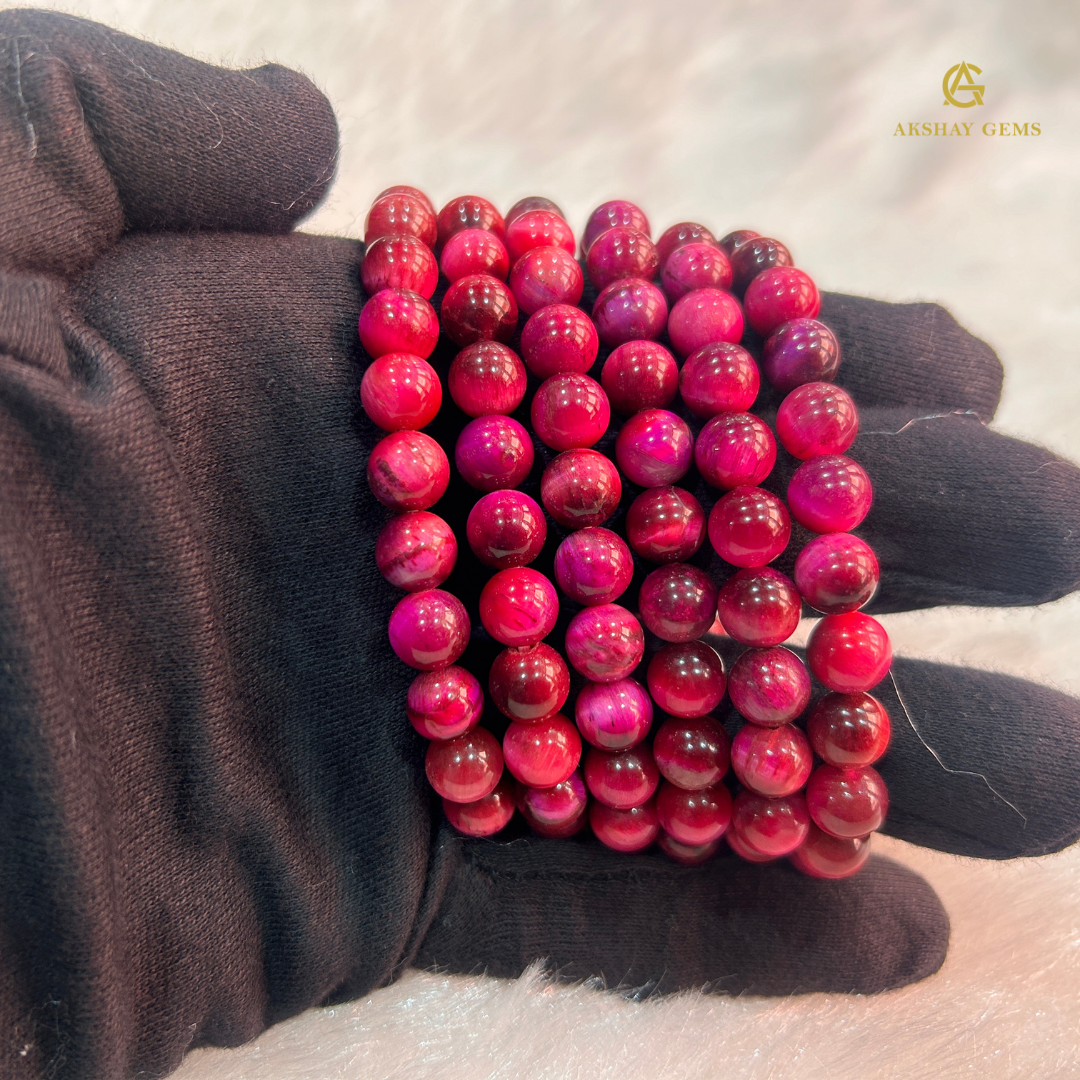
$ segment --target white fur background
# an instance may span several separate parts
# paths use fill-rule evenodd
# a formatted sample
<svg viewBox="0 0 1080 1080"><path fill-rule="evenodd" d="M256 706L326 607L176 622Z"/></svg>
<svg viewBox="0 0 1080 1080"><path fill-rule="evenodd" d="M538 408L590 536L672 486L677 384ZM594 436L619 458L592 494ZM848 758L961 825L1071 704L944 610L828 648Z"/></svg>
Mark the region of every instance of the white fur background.
<svg viewBox="0 0 1080 1080"><path fill-rule="evenodd" d="M998 427L1080 460L1080 259L1080 12L1074 0L763 1L383 0L86 0L64 7L212 61L247 66L270 58L305 71L330 95L341 121L343 145L338 184L308 229L358 236L372 195L393 182L417 183L439 203L462 192L484 193L504 209L522 194L549 194L579 229L592 205L616 195L639 201L657 228L690 217L720 231L747 226L782 238L823 287L895 299L936 299L998 350L1009 372ZM635 1005L586 987L552 987L534 973L514 983L411 972L398 983L351 1005L306 1013L238 1051L195 1051L176 1074L178 1080L349 1080L408 1077L829 1078L1080 1077L1080 848L1045 859L993 864L940 855L886 839L878 847L926 875L942 897L954 925L951 952L942 972L919 985L876 997L806 996L783 1000L686 996ZM1080 695L1080 602L1074 598L1033 610L952 609L884 617L898 652L1010 671ZM898 121L1040 122L1040 137L903 138L892 135ZM986 105L963 111L942 105L941 76L961 59L982 67Z"/></svg>

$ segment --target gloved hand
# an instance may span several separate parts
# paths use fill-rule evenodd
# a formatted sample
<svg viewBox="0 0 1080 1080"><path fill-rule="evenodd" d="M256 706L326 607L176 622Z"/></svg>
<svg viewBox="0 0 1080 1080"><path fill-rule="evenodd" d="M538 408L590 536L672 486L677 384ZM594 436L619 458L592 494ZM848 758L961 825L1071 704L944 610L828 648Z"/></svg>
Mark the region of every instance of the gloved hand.
<svg viewBox="0 0 1080 1080"><path fill-rule="evenodd" d="M832 883L721 856L702 868L681 868L657 854L622 857L590 841L465 841L448 830L423 777L423 743L402 715L410 672L389 651L385 625L398 594L378 576L371 553L385 513L366 489L363 464L378 435L359 409L359 243L288 232L320 199L334 171L337 132L329 105L305 79L275 66L229 73L67 16L29 11L0 13L0 761L0 1059L5 1077L105 1078L165 1075L195 1045L239 1043L310 1005L364 994L414 963L510 976L544 956L564 975L661 990L695 985L765 994L896 987L937 970L947 948L948 920L932 890L908 869L875 856L855 878ZM827 296L822 313L846 349L840 380L860 404L863 432L851 452L871 473L877 500L860 533L877 549L884 572L876 612L946 603L1024 605L1061 597L1080 582L1080 471L1047 452L988 431L1001 384L997 358L939 308ZM1080 834L1080 703L1044 687L988 673L898 659L894 672L920 740L887 682L878 689L893 718L893 745L880 767L892 797L886 832L947 851L998 859L1060 850ZM446 440L460 420L447 405L436 429ZM464 510L446 499L436 508L457 526Z"/></svg>

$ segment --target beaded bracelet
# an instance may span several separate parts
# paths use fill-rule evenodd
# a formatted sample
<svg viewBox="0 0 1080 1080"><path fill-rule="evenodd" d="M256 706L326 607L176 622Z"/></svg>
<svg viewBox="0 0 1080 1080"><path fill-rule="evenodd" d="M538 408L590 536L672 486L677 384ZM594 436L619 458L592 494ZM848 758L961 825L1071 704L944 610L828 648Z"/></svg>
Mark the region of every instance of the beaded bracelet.
<svg viewBox="0 0 1080 1080"><path fill-rule="evenodd" d="M818 320L819 292L782 243L744 229L720 239L696 222L673 225L653 244L646 214L626 201L605 202L588 219L582 240L585 269L598 292L590 317L579 306L585 286L573 232L556 204L538 196L519 201L504 219L489 201L468 195L437 212L422 191L402 185L380 193L367 216L361 278L369 297L358 320L361 344L373 360L360 383L363 408L387 434L371 451L366 476L376 498L395 513L379 534L374 557L385 579L407 592L389 617L389 640L398 658L419 671L407 693L406 716L429 744L424 767L451 824L465 835L492 836L518 813L541 836L570 837L587 827L608 847L631 853L657 843L673 859L692 865L713 856L724 837L734 854L758 863L786 856L805 874L836 879L858 871L888 807L885 785L872 765L887 748L891 726L883 704L868 693L889 671L892 650L882 625L860 611L878 588L879 566L871 548L852 533L869 511L873 491L867 473L845 454L858 432L858 414L850 395L832 384L841 360L836 336ZM431 510L449 486L450 464L440 444L422 432L443 406L441 380L428 362L441 331L460 348L446 374L450 397L470 419L457 439L453 464L479 496L467 517L466 542L492 574L479 595L479 618L486 632L504 647L487 673L489 698L508 722L502 742L479 724L485 698L478 676L456 663L470 641L471 623L462 601L439 587L455 568L459 544L450 526ZM760 339L763 375L784 396L773 430L749 411L761 389L761 371L746 344ZM777 442L800 462L782 499L760 487L777 459ZM804 602L824 616L809 635L806 664L782 645L796 629ZM721 586L689 561L706 538L733 572ZM770 566L791 541L792 519L815 535L795 559L793 579ZM535 465L533 434L556 454L541 474L541 505L518 489ZM707 514L692 492L676 486L692 466L722 494ZM547 541L549 519L566 533L554 556L554 583L530 566ZM617 603L634 576L632 552L658 566L643 579L635 612ZM712 630L747 646L728 671L703 636ZM624 480L642 489L628 507L624 538L604 526L621 501ZM745 723L732 740L712 715L726 693ZM568 621L562 654L549 642L560 608L559 593L581 609ZM612 410L624 416L611 459L592 448L610 428ZM542 381L528 406L532 432L511 416L527 394L527 370ZM572 722L562 713L572 686L567 661L587 681L575 698ZM644 663L646 629L665 643L647 663L643 684L632 676ZM448 285L437 317L431 302L441 273ZM602 345L609 349L598 382L588 376ZM829 691L811 707L811 673ZM700 431L669 409L678 396ZM723 780L730 766L737 783L735 796ZM650 743L655 707L665 714ZM511 347L521 315L520 356Z"/></svg>

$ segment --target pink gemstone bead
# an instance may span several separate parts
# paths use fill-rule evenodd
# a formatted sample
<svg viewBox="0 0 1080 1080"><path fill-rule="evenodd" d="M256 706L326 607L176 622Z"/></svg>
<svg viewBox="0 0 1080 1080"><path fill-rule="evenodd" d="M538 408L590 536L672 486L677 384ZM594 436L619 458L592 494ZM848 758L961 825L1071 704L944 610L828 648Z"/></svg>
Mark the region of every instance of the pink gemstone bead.
<svg viewBox="0 0 1080 1080"><path fill-rule="evenodd" d="M810 815L817 826L831 835L843 838L855 838L864 836L880 827L887 813L888 795L884 781L874 767L841 768L823 763L813 771L807 784L806 799Z"/></svg>
<svg viewBox="0 0 1080 1080"><path fill-rule="evenodd" d="M463 479L471 486L482 491L492 491L519 486L529 474L534 462L534 451L531 438L524 426L509 416L494 414L476 418L465 426L458 437L455 448L455 464Z"/></svg>
<svg viewBox="0 0 1080 1080"><path fill-rule="evenodd" d="M715 854L721 844L720 840L701 845L683 845L662 830L657 841L658 846L666 855L682 865L691 866L699 865L705 862Z"/></svg>
<svg viewBox="0 0 1080 1080"><path fill-rule="evenodd" d="M598 354L599 340L595 327L585 312L578 308L565 304L554 304L541 308L530 316L523 329L521 339L522 354L530 371L541 379L568 372L585 373L591 368Z"/></svg>
<svg viewBox="0 0 1080 1080"><path fill-rule="evenodd" d="M415 430L390 433L373 448L367 466L367 481L374 495L382 504L397 512L424 510L436 503L444 494L449 481L449 463L441 447L431 437Z"/></svg>
<svg viewBox="0 0 1080 1080"><path fill-rule="evenodd" d="M601 374L601 382L609 398L612 408L626 416L644 409L665 407L673 401L678 390L679 374L675 360L667 349L654 341L629 341L612 351L604 363Z"/></svg>
<svg viewBox="0 0 1080 1080"><path fill-rule="evenodd" d="M361 403L368 417L385 431L412 430L423 428L433 420L438 412L442 401L442 388L437 372L422 358L403 353L389 353L381 356L368 366L361 381Z"/></svg>
<svg viewBox="0 0 1080 1080"><path fill-rule="evenodd" d="M702 477L713 486L724 489L759 485L770 473L776 460L777 448L771 430L763 421L749 413L720 413L712 418L701 431L695 445L695 460Z"/></svg>
<svg viewBox="0 0 1080 1080"><path fill-rule="evenodd" d="M450 286L443 298L440 310L443 331L459 346L467 346L480 340L508 341L515 333L518 316L518 306L514 296L504 283L490 274L480 273L461 277Z"/></svg>
<svg viewBox="0 0 1080 1080"><path fill-rule="evenodd" d="M740 247L750 240L761 235L753 230L734 230L723 237L718 241L719 245L730 257Z"/></svg>
<svg viewBox="0 0 1080 1080"><path fill-rule="evenodd" d="M585 375L571 372L550 377L537 389L531 404L531 420L536 435L548 446L558 451L586 448L598 441L607 430L611 414L607 397L599 383Z"/></svg>
<svg viewBox="0 0 1080 1080"><path fill-rule="evenodd" d="M891 726L887 710L879 700L866 693L849 694L829 693L818 701L807 719L807 734L814 751L828 764L843 768L857 767L874 763L887 749L891 733Z"/></svg>
<svg viewBox="0 0 1080 1080"><path fill-rule="evenodd" d="M409 720L420 735L432 740L443 740L454 738L471 730L478 722L483 711L484 700L480 682L469 672L456 664L439 670L423 672L414 679L407 692L406 711Z"/></svg>
<svg viewBox="0 0 1080 1080"><path fill-rule="evenodd" d="M440 589L432 589L406 595L391 612L388 630L391 646L398 657L407 664L422 671L435 671L453 664L461 655L468 644L471 629L469 617L461 601L451 594Z"/></svg>
<svg viewBox="0 0 1080 1080"><path fill-rule="evenodd" d="M714 506L709 516L708 531L713 548L722 559L738 567L747 568L763 566L779 556L786 549L791 533L791 521L785 506L778 497L760 488L743 486L729 491Z"/></svg>
<svg viewBox="0 0 1080 1080"><path fill-rule="evenodd" d="M518 217L533 210L544 210L559 216L565 220L565 215L558 205L548 198L539 196L528 196L517 201L505 215L505 222L507 226Z"/></svg>
<svg viewBox="0 0 1080 1080"><path fill-rule="evenodd" d="M785 648L775 646L767 648L755 648L744 651L733 664L728 681L728 691L733 705L743 717L762 727L776 727L787 723L801 714L809 703L811 692L811 681L806 667L796 654Z"/></svg>
<svg viewBox="0 0 1080 1080"><path fill-rule="evenodd" d="M806 737L800 729L791 724L770 728L748 723L736 735L731 746L731 763L733 772L745 787L759 794L771 797L782 797L800 790L807 781L813 765L813 755Z"/></svg>
<svg viewBox="0 0 1080 1080"><path fill-rule="evenodd" d="M627 227L635 229L648 237L652 234L648 219L642 210L634 204L625 200L612 200L602 204L593 211L588 220L582 239L583 250L587 252L596 238L609 229L616 227Z"/></svg>
<svg viewBox="0 0 1080 1080"><path fill-rule="evenodd" d="M731 264L734 281L734 288L737 293L743 294L750 283L758 274L775 266L790 266L794 265L790 252L781 242L765 237L754 237L741 244L731 255Z"/></svg>
<svg viewBox="0 0 1080 1080"><path fill-rule="evenodd" d="M661 267L663 267L673 252L681 247L691 244L706 244L719 249L719 244L711 231L704 226L693 222L681 222L671 226L663 232L656 242L656 246Z"/></svg>
<svg viewBox="0 0 1080 1080"><path fill-rule="evenodd" d="M628 676L640 663L644 653L644 636L640 623L627 609L615 604L605 604L585 608L572 618L567 629L565 642L567 659L576 670L588 679L600 683L615 682Z"/></svg>
<svg viewBox="0 0 1080 1080"><path fill-rule="evenodd" d="M486 837L496 834L508 825L515 811L514 793L510 782L504 778L487 796L470 803L460 803L444 799L443 806L447 819L454 828L465 835L476 837Z"/></svg>
<svg viewBox="0 0 1080 1080"><path fill-rule="evenodd" d="M878 560L870 547L857 537L847 533L826 533L811 540L800 552L795 562L794 580L805 602L825 614L838 614L856 610L866 604L876 591L881 576Z"/></svg>
<svg viewBox="0 0 1080 1080"><path fill-rule="evenodd" d="M642 584L639 596L640 617L651 632L665 641L684 642L698 638L709 629L715 618L718 589L706 572L692 565L684 563L672 563L661 567L649 574Z"/></svg>
<svg viewBox="0 0 1080 1080"><path fill-rule="evenodd" d="M479 604L480 619L490 635L506 646L523 646L537 644L553 630L558 613L558 600L555 588L544 575L528 567L518 567L498 571L482 589Z"/></svg>
<svg viewBox="0 0 1080 1080"><path fill-rule="evenodd" d="M728 289L732 282L732 268L725 253L713 244L695 243L678 247L662 266L661 283L671 303L690 292L703 288Z"/></svg>
<svg viewBox="0 0 1080 1080"><path fill-rule="evenodd" d="M581 298L584 285L584 278L580 267L571 254L559 246L536 247L527 252L514 263L510 274L509 283L520 308L526 315L530 315L542 308L554 304L565 304L576 305Z"/></svg>
<svg viewBox="0 0 1080 1080"><path fill-rule="evenodd" d="M531 647L506 649L497 656L490 670L488 687L490 696L498 709L512 720L527 721L539 721L559 711L565 703L569 693L569 672L561 656L551 647L541 642Z"/></svg>
<svg viewBox="0 0 1080 1080"><path fill-rule="evenodd" d="M752 356L740 346L729 342L714 342L706 345L689 356L680 373L679 388L682 399L693 414L703 418L710 418L721 412L745 412L753 405L760 388L760 374Z"/></svg>
<svg viewBox="0 0 1080 1080"><path fill-rule="evenodd" d="M559 524L574 529L599 525L614 513L621 496L621 481L616 465L596 451L584 449L567 451L554 458L544 471L541 480L541 496L544 507Z"/></svg>
<svg viewBox="0 0 1080 1080"><path fill-rule="evenodd" d="M659 258L655 247L646 235L632 228L619 226L606 230L595 239L588 250L586 265L590 280L599 291L615 281L627 278L640 278L651 280L656 274L659 264Z"/></svg>
<svg viewBox="0 0 1080 1080"><path fill-rule="evenodd" d="M579 771L574 771L567 780L547 788L526 787L519 795L519 805L530 826L559 826L571 824L582 817L587 801L586 787Z"/></svg>
<svg viewBox="0 0 1080 1080"><path fill-rule="evenodd" d="M589 804L589 822L593 832L600 842L612 849L627 853L643 850L652 844L659 834L660 828L654 799L642 805L626 810L613 809L596 800Z"/></svg>
<svg viewBox="0 0 1080 1080"><path fill-rule="evenodd" d="M842 455L826 455L809 459L797 468L788 485L787 498L791 515L804 527L817 533L846 532L860 524L869 511L872 501L872 488L870 480L864 469L856 462Z"/></svg>
<svg viewBox="0 0 1080 1080"><path fill-rule="evenodd" d="M694 439L686 422L672 412L661 409L648 409L636 413L624 423L617 436L615 449L617 462L624 476L633 483L643 487L666 487L685 476L693 459Z"/></svg>
<svg viewBox="0 0 1080 1080"><path fill-rule="evenodd" d="M769 567L738 570L720 588L717 606L717 614L726 632L736 640L748 645L762 647L777 645L788 639L798 626L801 613L801 600L792 581L783 574Z"/></svg>
<svg viewBox="0 0 1080 1080"><path fill-rule="evenodd" d="M777 266L756 275L747 288L744 298L746 318L753 330L762 337L767 337L783 323L793 319L817 317L820 309L820 297L815 284L805 272L794 267Z"/></svg>
<svg viewBox="0 0 1080 1080"><path fill-rule="evenodd" d="M500 570L523 566L533 561L539 554L546 540L547 528L543 511L535 501L522 492L514 490L494 491L484 496L474 505L467 519L466 532L469 545L481 562Z"/></svg>
<svg viewBox="0 0 1080 1080"><path fill-rule="evenodd" d="M527 804L523 804L521 808L523 818L533 831L542 836L555 839L567 839L576 835L584 830L588 822L588 815L584 808L568 821L555 825L547 824L540 821L529 811ZM550 791L555 789L524 789L528 791Z"/></svg>
<svg viewBox="0 0 1080 1080"><path fill-rule="evenodd" d="M630 749L645 739L651 725L653 711L652 702L643 687L633 679L627 678L611 683L588 683L579 693L575 706L575 720L582 735L589 744L602 749L615 750Z"/></svg>
<svg viewBox="0 0 1080 1080"><path fill-rule="evenodd" d="M777 437L787 451L800 460L826 454L841 454L853 443L858 429L858 414L854 402L843 389L824 382L814 382L802 385L789 393L780 406L776 418Z"/></svg>
<svg viewBox="0 0 1080 1080"><path fill-rule="evenodd" d="M791 855L791 862L799 870L808 876L825 879L841 879L852 875L862 867L869 856L871 847L871 836L847 839L833 837L819 829L812 822L804 843Z"/></svg>
<svg viewBox="0 0 1080 1080"><path fill-rule="evenodd" d="M659 773L648 745L643 744L632 749L614 752L591 748L586 756L584 768L585 781L592 795L606 806L621 810L644 804L653 796L659 782Z"/></svg>
<svg viewBox="0 0 1080 1080"><path fill-rule="evenodd" d="M832 331L822 323L814 319L795 319L778 326L764 343L762 358L762 367L768 379L774 387L782 392L788 392L803 384L816 381L831 382L836 376L841 360L840 345Z"/></svg>
<svg viewBox="0 0 1080 1080"><path fill-rule="evenodd" d="M587 606L609 604L624 593L632 578L633 564L630 552L625 542L616 534L607 529L592 527L581 529L567 536L560 544L556 552L554 566L557 583L570 599Z"/></svg>
<svg viewBox="0 0 1080 1080"><path fill-rule="evenodd" d="M527 376L524 364L513 351L499 342L482 340L468 346L457 354L450 366L447 379L448 389L455 404L471 418L491 414L508 414L514 411L524 398L527 386Z"/></svg>
<svg viewBox="0 0 1080 1080"><path fill-rule="evenodd" d="M644 491L634 499L627 513L626 526L628 539L635 552L645 559L658 563L681 562L693 555L701 546L706 532L704 511L698 501L690 492L678 487L655 487Z"/></svg>
<svg viewBox="0 0 1080 1080"><path fill-rule="evenodd" d="M477 727L471 731L450 740L430 742L426 753L425 770L429 783L440 796L453 802L466 803L474 802L491 793L497 785L503 773L503 756L497 740L485 728Z"/></svg>
<svg viewBox="0 0 1080 1080"><path fill-rule="evenodd" d="M451 284L463 277L480 273L489 274L505 282L510 269L510 257L502 241L494 233L478 229L466 229L452 235L443 247L439 260L439 268Z"/></svg>
<svg viewBox="0 0 1080 1080"><path fill-rule="evenodd" d="M729 790L722 784L698 790L687 790L668 783L660 784L656 799L657 814L661 826L667 834L680 843L688 845L707 844L719 839L727 829L731 819L732 799Z"/></svg>
<svg viewBox="0 0 1080 1080"><path fill-rule="evenodd" d="M396 192L382 195L372 204L365 222L364 243L369 244L380 237L388 235L415 235L425 246L434 247L437 235L436 219L426 196L418 198L410 193Z"/></svg>
<svg viewBox="0 0 1080 1080"><path fill-rule="evenodd" d="M658 730L653 746L653 753L659 770L666 780L680 788L693 791L705 789L717 784L727 771L729 764L730 741L722 726L709 715L688 718L668 719Z"/></svg>
<svg viewBox="0 0 1080 1080"><path fill-rule="evenodd" d="M557 713L540 721L525 722L514 721L509 725L503 739L503 754L507 768L516 779L529 786L542 788L551 787L567 780L577 767L582 753L581 738L576 728L565 716Z"/></svg>
<svg viewBox="0 0 1080 1080"><path fill-rule="evenodd" d="M439 267L431 250L416 235L398 234L379 237L368 246L361 264L361 280L364 291L369 296L387 288L416 292L429 301L438 283Z"/></svg>
<svg viewBox="0 0 1080 1080"><path fill-rule="evenodd" d="M410 185L395 185L385 189L378 194L373 202L377 201L385 196L398 194L409 196L425 204L432 212L433 218L435 214L435 208L430 198L420 189Z"/></svg>
<svg viewBox="0 0 1080 1080"><path fill-rule="evenodd" d="M437 220L438 245L441 249L453 234L464 230L475 229L490 231L501 239L505 237L505 224L502 217L492 203L481 197L466 195L451 200L439 212Z"/></svg>
<svg viewBox="0 0 1080 1080"><path fill-rule="evenodd" d="M379 571L391 584L408 592L415 592L437 587L449 576L455 565L458 551L456 538L451 527L440 517L425 510L395 516L384 525L376 541L375 558Z"/></svg>
<svg viewBox="0 0 1080 1080"><path fill-rule="evenodd" d="M725 838L732 852L737 856L745 861L761 863L774 861L777 856L767 855L756 851L747 844L736 830L733 817L732 825L725 834Z"/></svg>
<svg viewBox="0 0 1080 1080"><path fill-rule="evenodd" d="M829 689L841 693L856 693L870 690L888 674L892 659L891 643L883 626L870 616L856 612L826 615L814 628L807 643L807 662L815 678Z"/></svg>
<svg viewBox="0 0 1080 1080"><path fill-rule="evenodd" d="M789 854L803 843L811 826L806 800L801 792L778 798L769 798L744 789L734 799L731 823L731 829L747 847L764 855L777 857Z"/></svg>
<svg viewBox="0 0 1080 1080"><path fill-rule="evenodd" d="M358 330L361 344L368 355L374 359L389 353L405 353L425 359L431 354L437 342L439 333L439 321L430 303L421 294L399 289L386 288L372 296L363 307L359 319Z"/></svg>
<svg viewBox="0 0 1080 1080"><path fill-rule="evenodd" d="M529 251L539 247L561 247L573 257L576 247L576 242L572 229L560 215L540 208L519 215L506 225L506 245L510 255L511 262L515 262Z"/></svg>
<svg viewBox="0 0 1080 1080"><path fill-rule="evenodd" d="M655 654L649 664L647 678L650 694L659 708L675 717L688 718L703 716L716 708L725 693L726 679L722 660L713 648L703 641L666 644Z"/></svg>
<svg viewBox="0 0 1080 1080"><path fill-rule="evenodd" d="M714 288L701 288L684 294L672 307L667 329L674 351L681 356L688 356L710 343L722 342L737 343L743 335L743 312L738 302L730 293Z"/></svg>
<svg viewBox="0 0 1080 1080"><path fill-rule="evenodd" d="M618 346L633 340L658 338L664 331L668 317L668 307L663 293L658 287L643 279L630 278L613 282L602 290L594 303L592 314L601 342L610 347Z"/></svg>

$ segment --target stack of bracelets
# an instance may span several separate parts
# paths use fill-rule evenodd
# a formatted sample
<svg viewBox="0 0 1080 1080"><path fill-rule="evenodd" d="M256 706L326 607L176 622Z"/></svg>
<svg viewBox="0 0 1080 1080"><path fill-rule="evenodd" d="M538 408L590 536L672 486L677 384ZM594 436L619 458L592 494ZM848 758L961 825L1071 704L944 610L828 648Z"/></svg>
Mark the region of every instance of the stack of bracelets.
<svg viewBox="0 0 1080 1080"><path fill-rule="evenodd" d="M394 513L377 538L375 557L383 577L406 593L390 614L389 639L396 656L419 672L408 691L404 712L428 744L425 772L453 827L469 836L491 836L507 827L517 810L539 835L568 838L588 827L608 848L634 853L653 844L686 865L709 859L725 839L735 855L759 863L786 856L807 875L839 879L860 869L887 808L886 786L872 765L887 748L891 728L885 707L868 692L889 673L892 649L882 625L859 610L876 591L880 567L872 550L851 532L869 512L872 485L862 467L845 455L858 430L857 410L848 393L832 384L841 358L835 335L819 320L819 290L780 242L743 229L718 240L699 223L674 224L654 244L646 215L629 201L609 201L592 212L582 239L585 271L596 293L590 316L579 306L586 284L573 233L556 204L537 196L519 201L505 218L482 197L457 197L438 212L422 191L400 185L377 197L366 221L359 340L372 361L362 378L361 405L386 436L371 451L366 477L376 498ZM808 638L807 664L782 644L797 628L804 603L823 615ZM799 464L782 498L762 487L777 459L777 441ZM749 410L762 390L758 363L777 397L776 432ZM789 576L770 566L789 546L793 519L808 534ZM459 593L480 585L475 630L464 602L441 586L458 565ZM746 646L729 669L703 636L712 631ZM718 496L709 511L681 482L693 468ZM726 693L743 722L733 739L713 715ZM438 417L455 440L454 465L425 428ZM499 653L468 670L458 663L471 641ZM463 518L469 565L447 518ZM811 673L828 691L811 706ZM453 405L443 405L442 380L429 358L441 366ZM546 550L551 577L530 566ZM485 675L492 709L482 726ZM638 580L636 611L623 595ZM574 684L573 722L563 713ZM611 433L613 412L626 419Z"/></svg>

